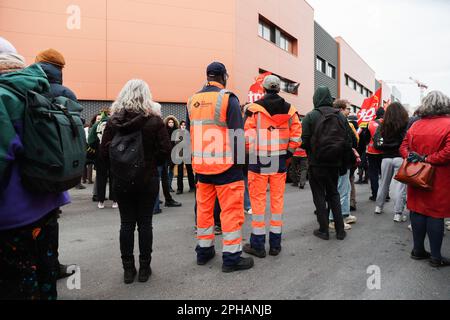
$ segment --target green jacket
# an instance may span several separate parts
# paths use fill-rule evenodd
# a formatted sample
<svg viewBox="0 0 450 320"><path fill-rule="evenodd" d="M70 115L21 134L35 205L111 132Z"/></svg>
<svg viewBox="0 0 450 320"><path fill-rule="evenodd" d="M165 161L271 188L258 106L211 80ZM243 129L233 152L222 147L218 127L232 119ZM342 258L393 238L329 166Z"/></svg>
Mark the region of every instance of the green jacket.
<svg viewBox="0 0 450 320"><path fill-rule="evenodd" d="M23 128L23 121L25 105L21 98L1 87L1 85L7 86L25 95L30 90L40 93L49 92L50 86L46 75L39 65L35 64L20 71L0 75L0 182L4 177L6 170L15 159L22 147L19 134Z"/></svg>
<svg viewBox="0 0 450 320"><path fill-rule="evenodd" d="M322 86L316 90L313 100L315 109L307 114L302 123L302 148L307 151L310 165L320 167L336 167L340 168L346 165L346 159L336 159L331 162L325 163L317 161L314 154L312 152L312 148L311 141L314 134L316 124L320 118L319 108L333 108L333 100L329 88ZM344 115L340 113L343 121L346 125L347 133L347 137L346 137L348 148L351 152L353 133Z"/></svg>

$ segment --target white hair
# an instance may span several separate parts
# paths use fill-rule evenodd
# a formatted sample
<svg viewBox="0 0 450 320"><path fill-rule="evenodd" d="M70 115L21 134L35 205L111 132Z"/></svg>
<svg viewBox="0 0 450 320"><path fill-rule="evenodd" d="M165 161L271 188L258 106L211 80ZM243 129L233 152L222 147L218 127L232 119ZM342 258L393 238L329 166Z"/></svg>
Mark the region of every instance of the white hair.
<svg viewBox="0 0 450 320"><path fill-rule="evenodd" d="M152 109L153 113L154 113L159 116L162 117L162 113L161 108L162 110L161 104L160 104L156 102L154 102L152 106Z"/></svg>
<svg viewBox="0 0 450 320"><path fill-rule="evenodd" d="M443 93L439 91L431 91L422 101L422 105L417 111L418 116L423 117L431 116L446 115L450 114L450 98Z"/></svg>
<svg viewBox="0 0 450 320"><path fill-rule="evenodd" d="M155 103L152 99L152 94L147 83L145 81L138 79L134 79L127 82L121 91L116 101L112 105L111 111L113 114L123 111L121 110L133 111L131 112L150 114L148 113L153 113L153 106Z"/></svg>

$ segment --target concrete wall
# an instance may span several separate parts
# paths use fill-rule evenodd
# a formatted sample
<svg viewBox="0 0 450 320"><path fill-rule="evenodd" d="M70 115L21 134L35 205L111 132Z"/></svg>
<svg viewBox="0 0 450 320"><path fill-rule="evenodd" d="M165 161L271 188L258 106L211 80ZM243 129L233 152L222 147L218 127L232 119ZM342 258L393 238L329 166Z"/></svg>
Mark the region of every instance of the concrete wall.
<svg viewBox="0 0 450 320"><path fill-rule="evenodd" d="M81 99L92 100L114 100L126 81L132 78L142 78L148 82L156 100L167 102L183 102L204 83L206 65L214 60L220 60L229 65L233 64L235 17L235 1L201 0L155 0L151 2L118 0L0 0L0 34L12 42L21 54L25 55L28 63L34 62L34 57L39 51L52 47L62 52L66 58L67 66L64 70L65 84L73 89ZM80 29L69 29L66 24L71 21L72 13L66 11L74 4L80 9L81 19Z"/></svg>
<svg viewBox="0 0 450 320"><path fill-rule="evenodd" d="M339 95L338 90L338 78L339 72L338 67L339 63L338 56L338 46L336 40L324 29L315 21L314 27L315 55L313 59L314 60L315 80L315 90L320 86L326 86L330 88L331 93L336 99ZM331 78L325 74L321 72L316 69L316 57L318 56L330 63L336 68L336 79Z"/></svg>
<svg viewBox="0 0 450 320"><path fill-rule="evenodd" d="M313 9L306 1L290 0L285 0L282 5L277 0L235 0L237 6L235 63L232 76L235 80L235 89L242 102L246 101L248 90L261 69L272 72L292 81L300 83L299 95L281 93L289 102L297 106L300 113L305 114L312 109L312 98L314 90L314 70L311 62L314 58L314 13ZM263 16L298 40L298 55L294 55L281 49L274 44L258 36L258 25L259 13Z"/></svg>
<svg viewBox="0 0 450 320"><path fill-rule="evenodd" d="M337 37L336 40L339 45L340 54L339 79L340 92L339 93L341 98L349 100L354 106L360 107L366 97L360 93L347 86L345 79L345 73L373 92L375 92L375 72L359 55L342 37Z"/></svg>
<svg viewBox="0 0 450 320"><path fill-rule="evenodd" d="M216 59L226 64L230 72L229 88L237 93L242 103L247 102L247 92L261 68L301 84L298 95L285 94L286 98L306 113L312 105L311 99L314 88L312 59L314 53L313 28L313 9L304 1L288 0L281 6L276 0L232 0L223 2L218 0L155 0L151 1L101 0L0 0L0 34L12 42L21 54L25 55L28 63L34 62L34 57L39 51L52 47L62 52L67 60L67 66L64 70L65 84L73 89L81 100L114 100L126 81L133 78L142 78L148 82L156 100L171 103L184 102L205 83L205 67ZM264 16L299 40L298 56L294 56L258 36L258 14ZM67 25L75 15L67 9L74 4L80 11L80 28L68 29Z"/></svg>

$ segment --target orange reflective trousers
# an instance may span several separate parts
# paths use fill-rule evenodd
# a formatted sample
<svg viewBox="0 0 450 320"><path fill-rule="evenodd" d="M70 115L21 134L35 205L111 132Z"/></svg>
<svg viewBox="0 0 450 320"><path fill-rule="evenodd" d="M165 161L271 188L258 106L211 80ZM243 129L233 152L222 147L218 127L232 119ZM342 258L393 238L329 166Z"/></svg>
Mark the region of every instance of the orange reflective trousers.
<svg viewBox="0 0 450 320"><path fill-rule="evenodd" d="M266 208L267 186L270 185L271 220L270 223L270 247L276 249L281 248L281 239L283 223L284 197L286 182L286 173L263 174L259 174L249 171L249 193L253 211L252 220L252 230L251 241L250 241L252 248L259 250L265 249L266 235L266 231L265 214Z"/></svg>
<svg viewBox="0 0 450 320"><path fill-rule="evenodd" d="M221 221L223 236L223 252L224 264L234 265L242 253L242 228L245 219L243 210L244 204L244 192L245 190L244 181L239 181L224 185L218 185L206 184L199 182L197 186L197 234L198 242L197 253L200 254L208 249L213 248L215 239L214 230L214 209L216 198L218 198L221 209Z"/></svg>

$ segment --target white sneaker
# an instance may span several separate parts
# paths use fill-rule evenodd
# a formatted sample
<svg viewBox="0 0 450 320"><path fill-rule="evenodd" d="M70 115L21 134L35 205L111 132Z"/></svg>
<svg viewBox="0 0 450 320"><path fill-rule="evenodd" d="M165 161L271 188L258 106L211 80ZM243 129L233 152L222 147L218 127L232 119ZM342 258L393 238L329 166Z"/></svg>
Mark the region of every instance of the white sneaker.
<svg viewBox="0 0 450 320"><path fill-rule="evenodd" d="M331 232L335 232L336 231L335 227L335 223L333 222L332 221L329 225L329 228ZM344 223L344 228L347 232L348 231L352 229L352 226L350 224Z"/></svg>
<svg viewBox="0 0 450 320"><path fill-rule="evenodd" d="M248 209L250 210L246 210L245 213L246 214L248 215L252 215L253 213L252 209Z"/></svg>
<svg viewBox="0 0 450 320"><path fill-rule="evenodd" d="M450 231L450 224L448 225L447 226L447 230Z"/></svg>
<svg viewBox="0 0 450 320"><path fill-rule="evenodd" d="M395 214L394 217L394 221L399 223L402 222L402 215L400 214Z"/></svg>
<svg viewBox="0 0 450 320"><path fill-rule="evenodd" d="M446 225L450 227L450 221L448 221L447 220Z"/></svg>
<svg viewBox="0 0 450 320"><path fill-rule="evenodd" d="M408 220L408 216L405 214L403 214L402 217L402 222L407 222Z"/></svg>
<svg viewBox="0 0 450 320"><path fill-rule="evenodd" d="M105 207L104 202L99 202L98 205L99 210L100 209L104 209Z"/></svg>
<svg viewBox="0 0 450 320"><path fill-rule="evenodd" d="M348 216L348 217L344 219L344 222L347 224L355 224L357 221L357 217L356 217L352 215Z"/></svg>
<svg viewBox="0 0 450 320"><path fill-rule="evenodd" d="M112 207L113 209L117 209L119 207L117 202L113 202Z"/></svg>
<svg viewBox="0 0 450 320"><path fill-rule="evenodd" d="M375 209L375 214L382 214L383 210L383 209L377 206Z"/></svg>
<svg viewBox="0 0 450 320"><path fill-rule="evenodd" d="M412 233L412 226L411 223L408 227L408 228Z"/></svg>

